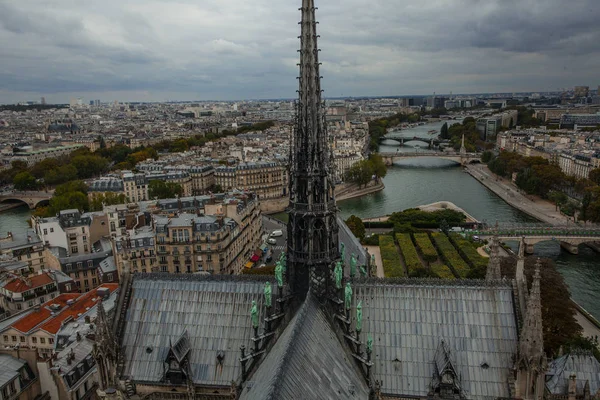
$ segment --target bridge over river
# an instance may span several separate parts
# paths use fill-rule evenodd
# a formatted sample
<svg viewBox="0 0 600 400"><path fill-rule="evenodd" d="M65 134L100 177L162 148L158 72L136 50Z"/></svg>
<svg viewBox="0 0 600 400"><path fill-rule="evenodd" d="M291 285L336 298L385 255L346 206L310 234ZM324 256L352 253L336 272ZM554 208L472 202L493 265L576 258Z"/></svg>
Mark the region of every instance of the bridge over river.
<svg viewBox="0 0 600 400"><path fill-rule="evenodd" d="M481 161L481 153L454 152L434 151L398 152L385 152L379 153L382 157L387 166L393 165L393 162L405 159L422 157L437 158L452 161L464 165Z"/></svg>
<svg viewBox="0 0 600 400"><path fill-rule="evenodd" d="M535 224L517 225L512 224L490 228L484 225L482 229L467 231L467 235L483 238L489 238L496 236L503 241L520 241L520 250L527 254L533 254L535 244L546 241L558 241L563 249L572 254L578 254L578 248L580 244L595 242L600 241L600 227L588 227L575 225L565 226L552 226Z"/></svg>
<svg viewBox="0 0 600 400"><path fill-rule="evenodd" d="M4 192L0 193L0 205L5 204L23 204L27 205L30 209L34 209L39 206L44 204L48 204L52 196L54 191L47 191L49 192L29 191L20 191Z"/></svg>

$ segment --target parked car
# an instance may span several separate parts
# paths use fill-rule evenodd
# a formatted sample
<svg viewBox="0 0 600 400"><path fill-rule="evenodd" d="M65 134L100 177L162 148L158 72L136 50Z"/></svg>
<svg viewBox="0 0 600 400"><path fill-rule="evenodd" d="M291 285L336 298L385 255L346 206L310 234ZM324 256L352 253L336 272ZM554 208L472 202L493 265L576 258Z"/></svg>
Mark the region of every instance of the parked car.
<svg viewBox="0 0 600 400"><path fill-rule="evenodd" d="M268 244L272 245L276 245L277 243L277 241L275 239L271 238L270 237L267 241Z"/></svg>
<svg viewBox="0 0 600 400"><path fill-rule="evenodd" d="M279 237L283 236L283 231L281 230L274 230L270 235L270 237Z"/></svg>

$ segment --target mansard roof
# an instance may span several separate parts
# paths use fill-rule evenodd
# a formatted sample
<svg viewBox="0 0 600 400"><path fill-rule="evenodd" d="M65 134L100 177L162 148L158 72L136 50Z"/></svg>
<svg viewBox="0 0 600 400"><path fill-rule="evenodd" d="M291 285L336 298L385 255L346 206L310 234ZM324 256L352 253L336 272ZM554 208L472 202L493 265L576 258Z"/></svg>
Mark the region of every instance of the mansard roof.
<svg viewBox="0 0 600 400"><path fill-rule="evenodd" d="M460 281L455 283L439 280L402 279L398 280L370 280L357 283L354 287L354 308L358 301L362 301L364 334L370 333L373 337L373 378L382 382L381 393L386 395L427 396L435 373L436 352L442 339L451 351L453 367L460 378L463 395L472 399L509 397L508 380L518 342L516 320L514 312L512 288L508 282Z"/></svg>
<svg viewBox="0 0 600 400"><path fill-rule="evenodd" d="M299 310L253 376L246 381L240 399L245 400L272 400L303 399L308 400L331 399L368 399L369 391L364 378L355 365L355 361L338 339L328 317L313 296L309 295Z"/></svg>
<svg viewBox="0 0 600 400"><path fill-rule="evenodd" d="M185 352L194 383L200 385L229 386L241 376L240 345L250 346L253 333L250 315L251 301L256 299L260 314L264 316L263 291L266 277L216 276L153 274L136 274L132 286L122 342L125 359L124 375L137 382L160 382L163 377L163 364L171 350L171 345L177 347L176 352L180 357ZM222 360L218 360L217 355L223 355Z"/></svg>

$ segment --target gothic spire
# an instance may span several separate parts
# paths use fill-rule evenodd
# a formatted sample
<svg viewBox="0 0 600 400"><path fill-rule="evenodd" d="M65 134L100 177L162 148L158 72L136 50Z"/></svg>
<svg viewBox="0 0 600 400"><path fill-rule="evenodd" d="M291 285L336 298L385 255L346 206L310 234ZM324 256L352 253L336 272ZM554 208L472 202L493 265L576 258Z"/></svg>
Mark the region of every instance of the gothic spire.
<svg viewBox="0 0 600 400"><path fill-rule="evenodd" d="M292 291L302 296L308 291L309 285L317 295L324 295L332 280L331 273L334 262L338 257L338 246L335 198L330 166L331 162L324 107L322 100L320 78L314 0L302 0L301 21L299 76L299 97L296 104L296 120L291 142L290 155L290 202L288 230L288 251L290 268L286 270Z"/></svg>
<svg viewBox="0 0 600 400"><path fill-rule="evenodd" d="M528 297L526 310L523 327L521 333L519 348L520 358L534 365L538 365L541 361L543 357L543 335L542 322L541 305L540 272L541 262L539 258L536 263L532 286Z"/></svg>
<svg viewBox="0 0 600 400"><path fill-rule="evenodd" d="M490 256L487 268L486 277L486 281L500 280L501 278L500 258L499 253L499 248L498 237L494 235L491 240L490 247Z"/></svg>

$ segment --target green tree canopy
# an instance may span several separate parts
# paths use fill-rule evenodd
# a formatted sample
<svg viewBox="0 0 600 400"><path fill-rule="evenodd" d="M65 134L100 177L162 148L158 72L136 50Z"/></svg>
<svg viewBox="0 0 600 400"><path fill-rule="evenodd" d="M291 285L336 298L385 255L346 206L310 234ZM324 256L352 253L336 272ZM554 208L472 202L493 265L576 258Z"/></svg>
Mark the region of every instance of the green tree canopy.
<svg viewBox="0 0 600 400"><path fill-rule="evenodd" d="M153 199L153 198L162 199L174 198L183 195L183 190L182 186L176 183L170 182L166 182L158 180L153 180L149 182L149 197Z"/></svg>
<svg viewBox="0 0 600 400"><path fill-rule="evenodd" d="M31 173L24 171L25 172L20 172L16 174L13 180L13 183L16 190L24 190L22 191L30 190L34 190L38 189L38 184L35 177Z"/></svg>
<svg viewBox="0 0 600 400"><path fill-rule="evenodd" d="M366 230L363 222L360 218L354 215L351 215L346 221L346 223L349 228L353 233L359 240L363 240L364 239Z"/></svg>

